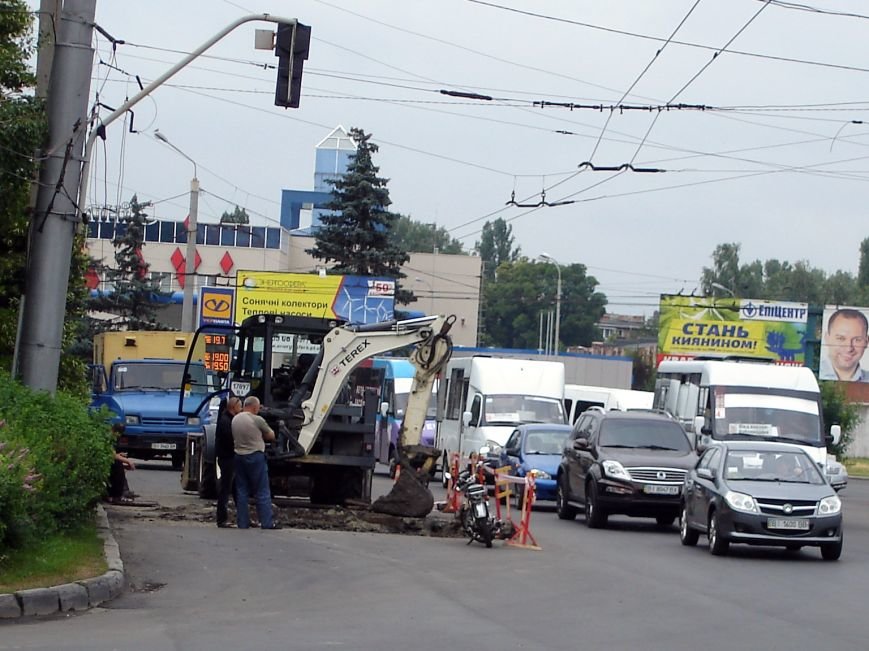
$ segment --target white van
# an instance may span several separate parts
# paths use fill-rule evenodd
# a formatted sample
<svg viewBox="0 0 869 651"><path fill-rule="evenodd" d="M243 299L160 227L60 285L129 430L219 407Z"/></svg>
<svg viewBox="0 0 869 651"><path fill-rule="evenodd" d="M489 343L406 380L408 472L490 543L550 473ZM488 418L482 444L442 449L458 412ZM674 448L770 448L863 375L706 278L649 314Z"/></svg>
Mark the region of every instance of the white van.
<svg viewBox="0 0 869 651"><path fill-rule="evenodd" d="M827 463L826 445L828 441L837 442L842 431L839 425L832 425L829 436L825 435L819 386L812 371L805 367L775 365L768 362L699 360L661 362L657 370L654 407L669 412L694 436L709 437L716 440L752 439L796 444L803 448L822 469Z"/></svg>
<svg viewBox="0 0 869 651"><path fill-rule="evenodd" d="M572 384L566 384L564 390L564 404L569 424L575 423L581 413L592 406L600 407L607 411L614 410L625 411L631 409L651 409L653 405L654 392Z"/></svg>
<svg viewBox="0 0 869 651"><path fill-rule="evenodd" d="M454 358L449 361L438 393L439 405L439 417L436 444L443 452L442 460L447 461L451 452L459 452L463 458L485 446L502 446L517 425L524 423L566 423L562 404L565 372L562 362L474 356L462 358Z"/></svg>

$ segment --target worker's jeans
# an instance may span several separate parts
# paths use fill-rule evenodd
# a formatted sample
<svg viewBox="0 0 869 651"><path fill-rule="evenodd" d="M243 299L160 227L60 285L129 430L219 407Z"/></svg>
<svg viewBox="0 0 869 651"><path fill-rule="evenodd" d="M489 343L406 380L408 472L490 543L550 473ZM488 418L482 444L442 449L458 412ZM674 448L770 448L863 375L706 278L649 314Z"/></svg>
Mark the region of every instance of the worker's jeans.
<svg viewBox="0 0 869 651"><path fill-rule="evenodd" d="M216 515L218 524L226 523L228 519L228 506L230 495L237 504L237 499L235 498L234 479L234 468L235 466L234 457L229 458L218 458L217 463L220 470L221 476L218 482L217 511Z"/></svg>
<svg viewBox="0 0 869 651"><path fill-rule="evenodd" d="M256 502L257 514L260 522L260 526L267 529L273 527L273 517L271 503L271 498L265 452L255 452L248 454L235 454L235 476L237 505L237 527L241 529L249 528L250 524L249 505L249 496L254 495Z"/></svg>

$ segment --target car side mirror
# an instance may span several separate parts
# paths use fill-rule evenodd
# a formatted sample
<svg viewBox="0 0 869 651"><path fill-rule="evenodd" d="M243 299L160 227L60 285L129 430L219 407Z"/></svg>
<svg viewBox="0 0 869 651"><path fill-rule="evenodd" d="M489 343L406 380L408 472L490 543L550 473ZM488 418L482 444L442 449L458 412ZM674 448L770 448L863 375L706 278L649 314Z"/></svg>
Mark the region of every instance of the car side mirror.
<svg viewBox="0 0 869 651"><path fill-rule="evenodd" d="M830 431L827 440L827 444L837 445L841 439L841 427L839 424L835 424L830 427Z"/></svg>
<svg viewBox="0 0 869 651"><path fill-rule="evenodd" d="M472 417L472 413L469 411L465 411L462 415L462 420L464 427L468 427L470 425Z"/></svg>
<svg viewBox="0 0 869 651"><path fill-rule="evenodd" d="M380 414L384 419L387 416L389 408L389 403L385 401L384 401L380 403Z"/></svg>
<svg viewBox="0 0 869 651"><path fill-rule="evenodd" d="M698 477L711 481L713 481L715 477L715 474L713 470L709 468L698 468L696 472Z"/></svg>
<svg viewBox="0 0 869 651"><path fill-rule="evenodd" d="M588 439L583 437L579 437L573 441L573 450L584 450L588 449Z"/></svg>
<svg viewBox="0 0 869 651"><path fill-rule="evenodd" d="M505 449L505 453L507 456L511 456L515 457L519 456L520 450L519 452L519 448L514 447L510 447Z"/></svg>

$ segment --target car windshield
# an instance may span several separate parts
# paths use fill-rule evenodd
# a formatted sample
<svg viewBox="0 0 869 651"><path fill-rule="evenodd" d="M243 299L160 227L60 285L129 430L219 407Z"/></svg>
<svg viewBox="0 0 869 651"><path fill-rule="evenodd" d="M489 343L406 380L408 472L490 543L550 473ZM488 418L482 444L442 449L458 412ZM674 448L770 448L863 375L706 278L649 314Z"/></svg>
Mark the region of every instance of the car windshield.
<svg viewBox="0 0 869 651"><path fill-rule="evenodd" d="M678 423L666 421L656 421L636 419L607 419L601 424L600 433L600 446L607 447L640 448L661 450L690 451L690 444L684 431Z"/></svg>
<svg viewBox="0 0 869 651"><path fill-rule="evenodd" d="M724 469L724 475L727 480L736 481L766 481L775 482L819 484L825 482L816 466L809 456L801 451L771 452L765 452L732 450L727 453Z"/></svg>
<svg viewBox="0 0 869 651"><path fill-rule="evenodd" d="M396 392L394 395L395 401L393 412L396 413L400 409L404 414L407 409L409 394ZM432 391L427 408L426 418L429 420L435 419L437 412L437 394Z"/></svg>
<svg viewBox="0 0 869 651"><path fill-rule="evenodd" d="M490 395L485 398L484 425L495 425L531 423L557 423L561 424L565 423L564 413L561 401L556 399L536 396L508 395Z"/></svg>
<svg viewBox="0 0 869 651"><path fill-rule="evenodd" d="M554 431L536 430L529 432L525 440L523 448L526 455L556 455L561 454L566 440L570 433L570 430L558 430Z"/></svg>
<svg viewBox="0 0 869 651"><path fill-rule="evenodd" d="M181 388L184 367L184 363L134 362L118 363L114 369L114 389L118 391L158 390L177 391ZM208 388L206 373L204 366L191 365L189 371L191 378L191 390L195 393L205 393Z"/></svg>
<svg viewBox="0 0 869 651"><path fill-rule="evenodd" d="M723 396L720 407L715 408L715 428L716 438L736 438L755 437L763 439L778 439L803 443L818 444L821 440L820 421L817 401L797 397L742 393L728 393Z"/></svg>

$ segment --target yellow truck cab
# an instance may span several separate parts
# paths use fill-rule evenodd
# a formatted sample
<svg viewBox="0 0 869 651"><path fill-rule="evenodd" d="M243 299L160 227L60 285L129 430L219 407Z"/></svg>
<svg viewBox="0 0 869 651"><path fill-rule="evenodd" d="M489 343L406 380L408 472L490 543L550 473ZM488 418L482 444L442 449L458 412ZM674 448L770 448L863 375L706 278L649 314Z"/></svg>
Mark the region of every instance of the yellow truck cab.
<svg viewBox="0 0 869 651"><path fill-rule="evenodd" d="M92 389L91 408L107 407L114 415L111 422L124 425L116 448L132 457L146 460L161 456L170 456L174 467L180 469L183 463L185 442L188 433L199 429L210 418L207 406L194 416L178 416L179 393L189 346L193 339L192 333L156 331L101 332L94 340L94 362L91 367ZM207 384L203 345L193 351L190 371L203 381L194 383L185 400L198 405Z"/></svg>

